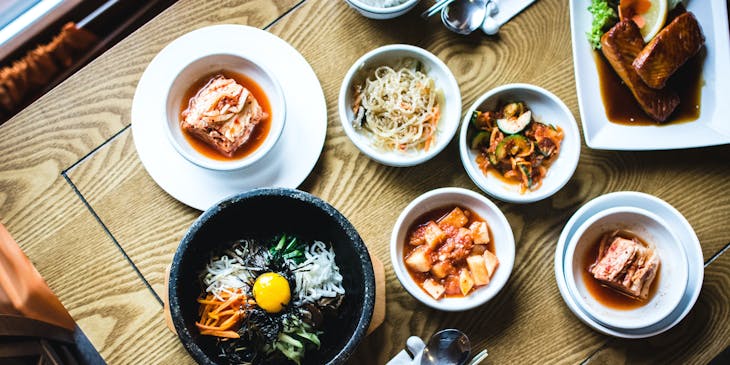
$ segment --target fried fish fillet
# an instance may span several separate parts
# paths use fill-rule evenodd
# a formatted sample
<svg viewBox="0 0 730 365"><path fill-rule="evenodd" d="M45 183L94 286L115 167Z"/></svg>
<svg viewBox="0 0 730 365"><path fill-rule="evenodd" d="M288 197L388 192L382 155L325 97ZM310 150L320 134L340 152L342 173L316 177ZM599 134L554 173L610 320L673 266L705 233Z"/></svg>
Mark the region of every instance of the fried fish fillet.
<svg viewBox="0 0 730 365"><path fill-rule="evenodd" d="M648 86L655 89L660 89L664 87L668 79L687 61L699 52L703 45L705 39L699 24L691 12L686 12L676 18L651 40L636 57L632 64L637 73Z"/></svg>
<svg viewBox="0 0 730 365"><path fill-rule="evenodd" d="M633 94L639 105L652 119L661 122L666 121L680 102L679 96L673 91L665 88L660 90L653 89L646 85L631 64L644 47L643 39L639 29L633 21L624 20L618 23L602 36L601 42L602 46L602 52L613 68Z"/></svg>

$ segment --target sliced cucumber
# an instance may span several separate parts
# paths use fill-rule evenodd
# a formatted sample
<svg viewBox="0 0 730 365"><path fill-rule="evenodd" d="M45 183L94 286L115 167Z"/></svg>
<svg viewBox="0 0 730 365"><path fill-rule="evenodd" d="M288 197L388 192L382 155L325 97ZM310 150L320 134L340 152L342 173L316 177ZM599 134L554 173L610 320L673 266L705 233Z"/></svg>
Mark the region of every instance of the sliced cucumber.
<svg viewBox="0 0 730 365"><path fill-rule="evenodd" d="M490 133L486 131L479 131L472 139L470 145L472 149L478 149L481 145L489 145Z"/></svg>
<svg viewBox="0 0 730 365"><path fill-rule="evenodd" d="M518 116L522 114L526 111L526 106L521 102L513 102L506 104L502 109L503 114L507 117L511 118L512 117Z"/></svg>
<svg viewBox="0 0 730 365"><path fill-rule="evenodd" d="M491 152L488 152L487 155L488 160L490 164L496 168L498 168L498 161L496 157L496 154Z"/></svg>
<svg viewBox="0 0 730 365"><path fill-rule="evenodd" d="M470 119L470 124L474 127L478 129L480 129L480 127L478 124L478 122L479 116L481 112L475 110L472 114L471 118Z"/></svg>
<svg viewBox="0 0 730 365"><path fill-rule="evenodd" d="M500 130L504 133L510 135L519 133L523 131L531 121L531 111L527 111L516 118L503 118L497 119L497 125Z"/></svg>
<svg viewBox="0 0 730 365"><path fill-rule="evenodd" d="M519 167L522 172L527 178L527 187L530 188L532 187L533 183L533 182L530 169L527 165L523 164L520 164Z"/></svg>
<svg viewBox="0 0 730 365"><path fill-rule="evenodd" d="M515 134L505 137L497 146L495 151L496 159L502 161L508 156L515 156L520 154L525 153L531 149L531 142L524 136Z"/></svg>

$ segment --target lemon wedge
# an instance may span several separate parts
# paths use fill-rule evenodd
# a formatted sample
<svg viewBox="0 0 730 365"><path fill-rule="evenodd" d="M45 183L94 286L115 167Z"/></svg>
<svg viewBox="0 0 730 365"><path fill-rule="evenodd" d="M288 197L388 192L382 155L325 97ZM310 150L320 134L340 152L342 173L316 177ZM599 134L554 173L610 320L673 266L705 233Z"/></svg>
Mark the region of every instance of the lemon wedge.
<svg viewBox="0 0 730 365"><path fill-rule="evenodd" d="M668 13L668 0L650 0L651 5L647 12L640 15L644 18L645 24L640 29L644 42L648 43L652 39L661 31L666 21Z"/></svg>

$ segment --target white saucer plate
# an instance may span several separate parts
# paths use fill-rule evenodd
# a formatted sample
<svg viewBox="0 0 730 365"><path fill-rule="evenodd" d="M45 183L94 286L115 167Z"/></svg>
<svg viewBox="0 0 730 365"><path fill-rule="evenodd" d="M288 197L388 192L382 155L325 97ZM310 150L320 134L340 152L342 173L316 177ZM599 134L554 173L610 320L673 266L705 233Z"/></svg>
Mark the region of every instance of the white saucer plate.
<svg viewBox="0 0 730 365"><path fill-rule="evenodd" d="M327 110L324 96L320 83L310 65L299 52L282 39L260 29L241 25L216 25L195 30L178 38L168 45L151 61L140 80L135 93L131 113L133 138L140 160L154 181L171 196L187 205L202 211L226 197L248 190L261 187L279 187L296 188L301 184L315 166L323 147L327 128ZM204 56L218 53L237 54L265 65L276 75L285 93L287 122L281 137L275 146L265 157L246 169L225 172L210 170L194 165L178 154L166 137L164 131L166 120L165 108L167 91L164 85L170 85L178 73L190 62Z"/></svg>
<svg viewBox="0 0 730 365"><path fill-rule="evenodd" d="M699 295L702 286L704 274L704 259L699 241L692 227L682 214L669 204L658 198L648 194L637 192L615 192L598 197L583 205L571 218L565 226L559 238L555 253L554 268L557 283L560 293L569 309L584 323L595 330L607 335L623 338L644 338L654 336L670 329L682 320L691 310ZM591 216L603 210L622 206L631 206L644 209L655 213L676 229L675 233L685 250L689 267L687 287L678 305L673 312L656 324L647 327L634 329L622 329L603 325L597 321L578 305L576 300L568 290L564 268L567 244L579 226Z"/></svg>

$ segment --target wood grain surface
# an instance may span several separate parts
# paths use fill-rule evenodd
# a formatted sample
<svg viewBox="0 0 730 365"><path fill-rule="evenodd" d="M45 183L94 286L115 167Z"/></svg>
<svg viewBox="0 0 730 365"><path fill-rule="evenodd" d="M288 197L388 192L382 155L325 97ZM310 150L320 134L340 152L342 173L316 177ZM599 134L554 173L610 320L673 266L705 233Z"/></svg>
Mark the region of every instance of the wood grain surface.
<svg viewBox="0 0 730 365"><path fill-rule="evenodd" d="M607 338L588 329L571 314L559 296L554 280L552 260L556 240L565 221L584 202L609 191L638 190L657 195L674 205L687 216L699 234L707 258L730 241L730 236L717 227L715 219L728 219L728 198L723 196L728 166L718 167L730 151L726 148L674 152L622 153L584 150L575 178L552 199L527 206L500 203L514 229L518 248L515 269L508 285L497 298L475 312L456 314L439 313L418 303L403 290L389 266L388 246L390 229L398 214L408 202L425 191L442 186L461 186L476 190L461 167L455 141L436 159L417 167L398 169L379 165L358 152L345 135L338 120L336 100L342 78L352 62L369 50L388 43L410 43L429 49L447 63L459 82L466 109L475 98L496 85L512 82L527 82L545 87L557 94L578 115L571 57L567 7L561 2L541 1L503 28L499 37L458 37L430 22L430 28L413 12L402 18L386 22L364 19L341 2L308 0L269 29L296 47L312 65L320 80L328 103L328 132L323 153L312 175L300 188L320 196L342 211L355 225L373 253L386 263L388 299L385 325L364 341L352 362L359 363L383 363L405 345L405 339L412 334L427 336L442 327L459 327L472 336L477 349L488 347L493 362L579 362L604 346ZM68 174L156 291L162 290L164 267L171 258L177 243L198 212L183 206L156 188L136 157L129 130L124 132ZM703 180L707 195L682 194L680 186ZM130 216L123 213L140 206L155 207ZM552 29L542 38L531 36L542 29ZM714 203L713 215L706 214L709 203ZM676 166L682 166L682 173L677 175Z"/></svg>
<svg viewBox="0 0 730 365"><path fill-rule="evenodd" d="M383 21L365 19L341 1L306 0L267 29L295 46L311 64L323 86L328 108L327 139L316 168L300 188L328 200L352 221L373 254L385 263L388 296L385 324L364 340L351 362L362 364L383 363L403 348L409 335L427 336L443 327L457 327L471 336L475 350L489 348L489 363L578 363L587 359L596 363L609 356L631 362L649 362L655 352L668 351L682 357L663 358L668 362L707 361L727 346L727 340L711 340L715 336L728 336L728 258L726 253L710 264L700 301L687 318L666 335L643 341L617 341L593 331L578 321L563 303L554 280L553 259L556 241L565 222L586 201L606 193L625 190L642 191L663 198L684 214L698 234L706 260L730 242L726 221L730 221L729 146L665 152L616 152L589 150L583 145L580 163L571 182L550 199L526 206L497 202L512 226L517 246L515 268L505 289L491 302L468 313L445 313L426 308L404 291L393 273L388 247L391 228L400 211L419 194L438 187L459 186L478 191L462 168L455 139L437 158L414 168L391 168L377 164L359 152L342 131L337 112L337 97L344 74L356 59L369 50L390 43L410 43L430 50L449 66L460 84L464 110L485 91L504 83L525 82L545 87L563 100L578 119L567 1L541 0L504 27L495 38L479 34L463 37L447 32L435 18L425 22L417 16L428 4L424 1L414 11L398 19ZM70 180L157 295L162 292L164 272L181 237L200 212L179 203L161 190L145 171L136 154L128 125L133 89L148 61L168 42L184 32L213 23L252 21L263 24L294 2L232 2L213 14L201 19L194 18L207 1L181 1L96 62L0 129L13 142L0 141L0 151L7 152L14 162L3 166L0 178L0 215L29 238L45 237L53 232L37 222L40 213L71 210L78 202L59 185L56 191L35 174L56 180L59 171L94 148L98 149L67 171ZM67 137L61 148L56 141L44 142L54 151L32 154L14 149L31 131L22 124L42 116L54 117L47 128L50 135ZM57 278L62 300L84 293L79 284L61 275L51 262L40 273ZM60 112L69 122L48 109L68 100L62 95L81 91L87 103L77 103ZM91 86L103 95L83 91L85 83L93 82L95 74L111 75L103 82ZM142 313L125 324L131 328L141 328ZM60 215L50 220L52 227L66 227ZM699 319L714 324L705 328L694 322ZM43 258L44 252L35 252L30 259ZM161 315L154 318L165 333ZM53 193L51 202L37 197ZM61 237L57 243L66 245L69 237ZM168 363L167 359L155 358L152 362ZM134 362L120 356L119 362Z"/></svg>
<svg viewBox="0 0 730 365"><path fill-rule="evenodd" d="M0 218L106 361L113 364L192 363L175 336L164 330L161 303L123 253L89 210L62 173L129 125L129 111L136 84L145 67L158 51L176 37L204 24L232 22L260 27L267 26L296 4L295 0L258 0L242 2L220 2L220 9L212 13L205 2L181 1L103 55L2 126L0 134Z"/></svg>
<svg viewBox="0 0 730 365"><path fill-rule="evenodd" d="M25 236L17 241L22 248L93 344L109 363L123 363L134 364L148 361L159 363L190 362L176 337L157 330L163 323L160 305L138 274L76 195L69 185L63 182L63 190L54 193L55 202L64 205L64 213L56 212L52 215L64 224L52 220L43 232ZM150 348L145 344L156 344Z"/></svg>

